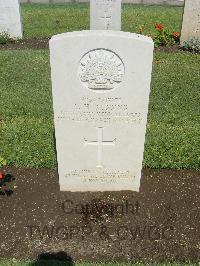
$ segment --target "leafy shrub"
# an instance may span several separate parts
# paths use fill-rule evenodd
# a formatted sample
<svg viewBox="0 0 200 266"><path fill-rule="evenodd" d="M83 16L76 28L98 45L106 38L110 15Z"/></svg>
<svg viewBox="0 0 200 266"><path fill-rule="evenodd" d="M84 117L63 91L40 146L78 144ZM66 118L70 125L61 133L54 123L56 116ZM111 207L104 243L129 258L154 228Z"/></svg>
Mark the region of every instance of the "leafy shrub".
<svg viewBox="0 0 200 266"><path fill-rule="evenodd" d="M157 24L156 23L155 28L157 32L153 39L156 47L159 46L166 46L173 45L177 43L179 43L180 37L180 33L178 32L170 32L170 30L163 25L161 24Z"/></svg>
<svg viewBox="0 0 200 266"><path fill-rule="evenodd" d="M189 39L190 40L186 42L185 41L183 45L183 49L196 53L200 53L200 39L198 38L194 38L196 37Z"/></svg>
<svg viewBox="0 0 200 266"><path fill-rule="evenodd" d="M171 45L178 44L180 40L180 33L178 32L172 32L167 28L163 25L159 23L157 23L155 24L156 34L153 36L152 36L148 34L148 36L152 38L154 42L155 46L155 47L162 46L167 46ZM143 25L139 27L139 32L140 34L144 34L145 26Z"/></svg>

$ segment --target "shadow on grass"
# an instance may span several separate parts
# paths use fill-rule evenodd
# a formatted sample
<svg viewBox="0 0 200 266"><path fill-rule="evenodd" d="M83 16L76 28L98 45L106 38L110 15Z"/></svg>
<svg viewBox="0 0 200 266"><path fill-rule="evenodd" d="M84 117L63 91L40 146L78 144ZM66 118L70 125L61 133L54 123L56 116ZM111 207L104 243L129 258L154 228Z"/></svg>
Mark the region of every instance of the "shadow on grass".
<svg viewBox="0 0 200 266"><path fill-rule="evenodd" d="M71 266L75 265L71 257L69 256L64 252L60 251L61 252L53 253L43 253L39 255L38 256L36 260L28 264L28 266L54 266L58 265L67 266Z"/></svg>

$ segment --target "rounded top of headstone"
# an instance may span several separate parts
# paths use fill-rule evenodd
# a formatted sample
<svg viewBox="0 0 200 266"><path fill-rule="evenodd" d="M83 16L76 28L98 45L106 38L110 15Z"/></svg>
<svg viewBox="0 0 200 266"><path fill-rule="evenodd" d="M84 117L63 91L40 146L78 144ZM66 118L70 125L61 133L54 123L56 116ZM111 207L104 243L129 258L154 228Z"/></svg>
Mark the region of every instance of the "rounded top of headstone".
<svg viewBox="0 0 200 266"><path fill-rule="evenodd" d="M148 43L153 44L153 41L151 37L138 34L134 33L120 31L104 30L82 30L84 31L80 31L68 32L55 35L50 39L50 44L55 41L60 41L68 38L83 37L87 38L90 37L113 37L130 38L134 40L143 41Z"/></svg>

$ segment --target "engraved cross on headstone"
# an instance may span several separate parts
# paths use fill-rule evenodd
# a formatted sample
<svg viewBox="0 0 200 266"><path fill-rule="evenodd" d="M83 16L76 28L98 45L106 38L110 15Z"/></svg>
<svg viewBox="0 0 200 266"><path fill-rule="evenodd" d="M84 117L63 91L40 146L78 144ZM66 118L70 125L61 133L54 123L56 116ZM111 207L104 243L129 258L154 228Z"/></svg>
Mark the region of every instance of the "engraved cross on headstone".
<svg viewBox="0 0 200 266"><path fill-rule="evenodd" d="M121 29L121 0L90 0L90 30L116 30L120 31Z"/></svg>
<svg viewBox="0 0 200 266"><path fill-rule="evenodd" d="M116 138L114 140L110 141L106 140L108 141L103 140L103 127L98 127L97 129L98 139L94 141L88 141L88 140L84 138L85 144L86 145L91 145L98 146L98 155L97 153L98 162L97 167L103 167L103 146L115 146Z"/></svg>
<svg viewBox="0 0 200 266"><path fill-rule="evenodd" d="M110 22L111 18L111 15L107 15L107 13L105 10L103 17L102 15L101 19L104 19L105 24L105 28L108 29L109 27Z"/></svg>

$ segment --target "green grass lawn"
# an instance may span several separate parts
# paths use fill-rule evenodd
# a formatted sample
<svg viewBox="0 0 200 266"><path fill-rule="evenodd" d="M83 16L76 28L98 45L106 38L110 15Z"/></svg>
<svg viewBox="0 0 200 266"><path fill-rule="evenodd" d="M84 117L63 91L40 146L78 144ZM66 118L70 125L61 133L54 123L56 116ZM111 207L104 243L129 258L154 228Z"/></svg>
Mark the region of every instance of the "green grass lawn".
<svg viewBox="0 0 200 266"><path fill-rule="evenodd" d="M45 50L0 51L0 167L4 164L37 168L42 167L55 168L56 164L54 137L54 131L50 75L49 52ZM200 94L199 90L200 82L200 55L185 53L171 53L155 52L152 85L149 108L147 131L143 166L152 168L195 169L200 169L200 121ZM62 32L89 29L89 4L42 4L22 4L22 10L25 38L49 37ZM122 12L122 31L139 32L140 27L144 25L144 34L155 34L154 23L162 23L173 31L180 31L181 18L183 9L179 7L172 7L128 5L123 5ZM143 266L147 265L158 266L174 266L199 265L199 263L155 263L151 264L135 263L91 263L80 262L72 265L83 266ZM66 263L50 262L46 263L22 262L14 260L0 260L0 266L12 266L67 265Z"/></svg>
<svg viewBox="0 0 200 266"><path fill-rule="evenodd" d="M41 37L49 37L55 34L70 31L85 30L89 30L89 4L71 3L73 4L22 4L22 12L24 28L24 38ZM173 31L180 31L183 8L182 7L160 6L146 6L127 4L122 5L122 31L136 32L139 33L139 28L144 25L144 34L154 35L155 31L154 27L156 23L161 23Z"/></svg>
<svg viewBox="0 0 200 266"><path fill-rule="evenodd" d="M0 115L0 161L5 159L9 165L33 167L55 167L56 163L53 136L54 128L53 123L49 57L49 52L46 50L25 50L21 51L0 51L0 98L1 102ZM199 153L200 143L199 105L200 99L199 87L200 83L200 55L185 53L170 53L156 52L154 62L152 88L150 100L147 132L144 161L144 167L159 168L188 168L199 169L200 163L200 157Z"/></svg>

